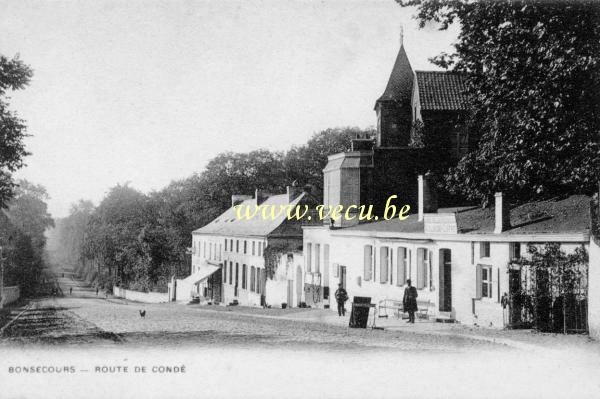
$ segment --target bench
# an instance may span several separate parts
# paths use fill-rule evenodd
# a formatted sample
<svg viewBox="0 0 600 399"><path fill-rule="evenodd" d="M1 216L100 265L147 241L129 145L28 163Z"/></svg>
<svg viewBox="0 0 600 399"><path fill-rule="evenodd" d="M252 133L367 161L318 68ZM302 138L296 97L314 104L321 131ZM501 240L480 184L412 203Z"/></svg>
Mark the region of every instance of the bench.
<svg viewBox="0 0 600 399"><path fill-rule="evenodd" d="M388 310L392 310L397 318L401 318L404 312L403 305L403 301L399 300L391 299L386 298L378 302L378 313L379 317L388 318ZM416 313L417 317L421 319L429 319L429 308L431 304L431 300L417 300L417 307L418 309Z"/></svg>

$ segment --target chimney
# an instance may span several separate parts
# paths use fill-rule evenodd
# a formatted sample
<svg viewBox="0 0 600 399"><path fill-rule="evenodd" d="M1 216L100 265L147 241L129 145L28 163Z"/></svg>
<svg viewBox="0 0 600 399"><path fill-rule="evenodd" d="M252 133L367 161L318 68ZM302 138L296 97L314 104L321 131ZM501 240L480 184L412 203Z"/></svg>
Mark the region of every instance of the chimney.
<svg viewBox="0 0 600 399"><path fill-rule="evenodd" d="M268 195L257 188L255 191L255 195L254 197L256 201L256 204L257 206L262 204L268 197Z"/></svg>
<svg viewBox="0 0 600 399"><path fill-rule="evenodd" d="M495 228L494 233L498 234L509 229L510 227L510 212L507 201L503 197L503 193L499 192L495 194Z"/></svg>
<svg viewBox="0 0 600 399"><path fill-rule="evenodd" d="M252 197L248 195L243 195L235 194L231 196L231 206L233 207L241 203L246 200L251 199Z"/></svg>
<svg viewBox="0 0 600 399"><path fill-rule="evenodd" d="M288 198L288 202L291 202L296 198L302 193L302 189L300 187L294 186L286 186L286 190Z"/></svg>
<svg viewBox="0 0 600 399"><path fill-rule="evenodd" d="M426 174L425 176L421 175L418 176L418 221L423 221L423 217L424 213L436 213L438 208L437 197L433 186L433 182L430 174Z"/></svg>

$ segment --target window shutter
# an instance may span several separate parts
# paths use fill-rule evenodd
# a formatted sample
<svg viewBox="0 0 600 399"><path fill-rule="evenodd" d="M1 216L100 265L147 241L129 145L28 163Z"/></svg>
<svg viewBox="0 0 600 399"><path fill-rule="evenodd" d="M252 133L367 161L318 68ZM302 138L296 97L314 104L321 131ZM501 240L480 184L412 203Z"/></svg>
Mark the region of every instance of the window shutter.
<svg viewBox="0 0 600 399"><path fill-rule="evenodd" d="M405 284L406 278L406 248L397 248L397 268L396 285L401 286Z"/></svg>
<svg viewBox="0 0 600 399"><path fill-rule="evenodd" d="M388 266L389 274L389 283L392 284L393 284L394 270L394 263L393 250L391 247L389 250L389 268Z"/></svg>
<svg viewBox="0 0 600 399"><path fill-rule="evenodd" d="M372 247L369 245L365 245L364 248L364 279L365 281L369 281L371 279L371 275Z"/></svg>
<svg viewBox="0 0 600 399"><path fill-rule="evenodd" d="M388 247L380 247L380 283L384 283L387 282L388 272Z"/></svg>
<svg viewBox="0 0 600 399"><path fill-rule="evenodd" d="M476 298L481 300L482 296L482 266L477 264L476 269Z"/></svg>
<svg viewBox="0 0 600 399"><path fill-rule="evenodd" d="M373 245L371 248L371 257L372 255L371 261L372 269L371 267L372 273L372 279L375 283L377 276L377 272L376 268L377 262L377 258L375 248Z"/></svg>
<svg viewBox="0 0 600 399"><path fill-rule="evenodd" d="M420 248L421 249L417 249L417 280L416 289L420 289L424 288L425 277L424 272L425 268L424 257L424 250Z"/></svg>

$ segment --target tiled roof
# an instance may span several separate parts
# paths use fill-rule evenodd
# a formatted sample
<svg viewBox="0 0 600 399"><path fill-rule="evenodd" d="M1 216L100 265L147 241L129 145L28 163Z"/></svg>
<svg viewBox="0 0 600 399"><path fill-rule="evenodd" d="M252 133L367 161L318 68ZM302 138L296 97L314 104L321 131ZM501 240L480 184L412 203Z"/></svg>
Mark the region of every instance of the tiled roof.
<svg viewBox="0 0 600 399"><path fill-rule="evenodd" d="M434 71L416 71L416 75L418 84L421 110L448 110L452 111L461 110L465 110L467 102L464 92L465 88L464 75L452 72Z"/></svg>
<svg viewBox="0 0 600 399"><path fill-rule="evenodd" d="M412 96L414 74L403 46L402 46L399 51L385 90L384 92L377 101L396 101L401 103L410 100Z"/></svg>
<svg viewBox="0 0 600 399"><path fill-rule="evenodd" d="M591 220L590 207L590 197L583 195L574 195L567 198L532 202L518 206L510 210L511 228L502 233L507 235L520 234L550 234L573 233L585 233L589 232ZM483 209L479 207L463 207L458 208L439 210L438 213L456 213L459 234L493 234L495 225L495 214L493 208ZM346 231L350 232L355 231L391 233L413 233L422 235L424 231L424 222L417 222L417 214L411 214L408 219L401 221L397 219L362 224L338 230L342 233Z"/></svg>
<svg viewBox="0 0 600 399"><path fill-rule="evenodd" d="M275 219L261 217L260 212L254 217L249 220L245 219L241 220L237 218L236 211L233 206L221 215L205 226L194 231L193 233L229 236L266 236L270 234L280 227L287 219L287 212L281 212ZM300 203L307 194L303 193L290 202L287 194L275 195L268 197L261 205L269 206L274 206L277 211L280 206L294 206ZM251 206L253 211L256 201L253 197L240 203L245 206ZM299 236L303 235L299 227L296 231Z"/></svg>

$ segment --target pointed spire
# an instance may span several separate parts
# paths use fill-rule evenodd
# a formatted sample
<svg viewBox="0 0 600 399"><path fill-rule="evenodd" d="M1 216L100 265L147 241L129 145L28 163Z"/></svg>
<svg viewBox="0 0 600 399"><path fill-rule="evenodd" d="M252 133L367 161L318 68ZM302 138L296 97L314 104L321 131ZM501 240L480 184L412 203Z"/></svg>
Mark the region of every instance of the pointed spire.
<svg viewBox="0 0 600 399"><path fill-rule="evenodd" d="M404 33L403 24L400 24L400 47L404 46L403 45L403 41Z"/></svg>

